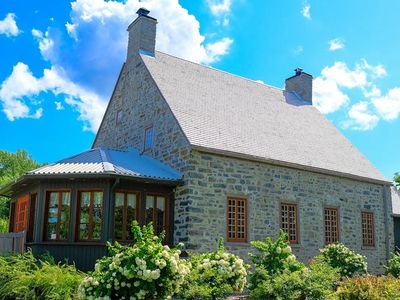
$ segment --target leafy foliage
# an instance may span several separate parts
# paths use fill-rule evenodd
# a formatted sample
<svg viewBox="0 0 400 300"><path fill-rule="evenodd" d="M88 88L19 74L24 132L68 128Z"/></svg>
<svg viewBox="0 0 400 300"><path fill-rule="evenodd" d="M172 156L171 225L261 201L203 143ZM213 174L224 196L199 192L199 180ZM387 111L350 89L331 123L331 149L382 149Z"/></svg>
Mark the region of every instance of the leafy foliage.
<svg viewBox="0 0 400 300"><path fill-rule="evenodd" d="M111 256L102 258L97 261L94 272L83 280L80 286L80 293L83 298L120 299L163 299L169 299L172 295L178 291L189 269L185 262L179 259L180 250L176 249L171 249L167 246L163 246L162 242L164 238L164 233L159 236L155 236L151 223L141 229L136 221L132 224L132 230L134 234L135 242L133 246L124 246L117 243L113 245L109 244L109 251Z"/></svg>
<svg viewBox="0 0 400 300"><path fill-rule="evenodd" d="M74 266L55 264L52 259L46 260L39 260L33 257L32 252L27 252L23 255L0 256L0 299L76 299L78 287L83 277L83 273L77 271Z"/></svg>
<svg viewBox="0 0 400 300"><path fill-rule="evenodd" d="M341 283L332 299L345 300L389 300L400 299L400 279L392 277L380 276L367 276L363 277L359 277L349 278L345 280Z"/></svg>
<svg viewBox="0 0 400 300"><path fill-rule="evenodd" d="M396 172L398 173L395 173L394 177L394 181L397 188L400 189L400 172Z"/></svg>
<svg viewBox="0 0 400 300"><path fill-rule="evenodd" d="M4 233L8 232L8 226L9 220L6 218L0 218L0 233Z"/></svg>
<svg viewBox="0 0 400 300"><path fill-rule="evenodd" d="M250 244L258 250L257 254L248 253L255 267L254 271L250 276L250 290L256 290L264 281L268 281L275 275L279 275L285 271L290 272L295 272L303 269L304 265L298 261L292 253L292 251L286 240L286 235L282 230L280 235L275 242L269 237L267 237L262 241L252 241Z"/></svg>
<svg viewBox="0 0 400 300"><path fill-rule="evenodd" d="M250 295L252 299L309 299L321 300L332 294L337 283L340 277L337 270L325 263L314 261L308 268L298 261L292 253L291 249L286 240L286 234L282 232L276 241L268 237L261 241L253 241L251 244L258 250L258 254L249 254L255 266L255 270L250 276L250 286L249 284Z"/></svg>
<svg viewBox="0 0 400 300"><path fill-rule="evenodd" d="M187 277L179 295L178 294L178 299L214 299L226 297L228 293L242 292L246 284L246 266L240 258L233 254L226 252L223 245L223 240L222 237L219 241L219 245L217 250L213 252L208 252L200 254L192 254L189 259L189 261L192 267L192 270Z"/></svg>
<svg viewBox="0 0 400 300"><path fill-rule="evenodd" d="M0 150L0 188L8 184L17 179L28 171L32 170L43 165L33 160L26 150L19 150L15 153ZM0 218L8 218L9 214L9 202L7 198L0 196Z"/></svg>
<svg viewBox="0 0 400 300"><path fill-rule="evenodd" d="M388 262L388 264L386 268L386 275L390 275L395 277L398 278L400 277L400 254L397 252L393 253L392 253L391 259Z"/></svg>
<svg viewBox="0 0 400 300"><path fill-rule="evenodd" d="M342 276L346 276L351 277L357 274L367 274L367 264L365 256L356 253L340 243L334 243L336 244L331 244L320 250L320 254L317 259L328 264L333 268L337 268Z"/></svg>

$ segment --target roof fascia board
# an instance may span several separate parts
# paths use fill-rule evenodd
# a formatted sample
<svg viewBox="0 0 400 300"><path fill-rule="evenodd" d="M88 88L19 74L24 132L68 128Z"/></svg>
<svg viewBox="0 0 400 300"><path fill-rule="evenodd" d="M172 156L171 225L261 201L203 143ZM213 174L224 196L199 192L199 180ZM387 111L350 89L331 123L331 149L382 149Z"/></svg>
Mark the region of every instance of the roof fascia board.
<svg viewBox="0 0 400 300"><path fill-rule="evenodd" d="M109 101L107 105L107 107L103 115L103 117L99 127L96 133L96 135L91 147L91 149L93 149L95 144L96 143L99 132L102 127L106 116L109 109L110 105L115 93L125 67L126 63L124 62L119 73L119 75L114 87L114 88Z"/></svg>
<svg viewBox="0 0 400 300"><path fill-rule="evenodd" d="M273 165L291 168L293 169L307 171L315 173L334 176L363 182L367 182L381 185L390 186L394 184L389 181L385 181L372 178L364 177L351 174L344 173L336 171L309 166L271 159L262 158L262 157L255 156L239 153L211 148L201 146L197 145L192 145L193 149L202 152L216 154L229 157L247 160L266 163Z"/></svg>

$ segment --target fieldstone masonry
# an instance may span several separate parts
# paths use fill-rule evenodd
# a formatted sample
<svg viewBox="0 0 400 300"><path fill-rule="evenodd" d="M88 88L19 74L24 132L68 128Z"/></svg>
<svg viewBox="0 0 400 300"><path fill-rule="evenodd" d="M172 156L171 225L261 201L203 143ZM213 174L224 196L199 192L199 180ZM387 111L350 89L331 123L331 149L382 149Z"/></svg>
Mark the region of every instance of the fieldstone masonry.
<svg viewBox="0 0 400 300"><path fill-rule="evenodd" d="M370 272L382 272L389 250L393 250L393 232L385 229L385 219L388 228L393 228L392 218L385 214L384 203L387 203L387 211L391 212L390 197L384 200L388 193L385 186L264 163L198 151L191 146L137 51L131 44L129 50L127 61L122 68L120 76L94 143L93 147L101 146L124 150L131 147L143 151L145 127L153 126L155 134L154 147L145 153L183 173L184 185L175 189L175 216L174 237L175 242L184 242L188 249L199 251L216 249L218 237L226 237L227 221L227 196L239 196L248 198L248 240L262 239L267 236L278 237L280 227L280 202L296 202L299 210L299 244L292 247L296 255L305 262L317 254L319 248L324 246L323 207L335 207L339 209L340 223L340 241L360 253L367 256ZM361 221L362 210L374 211L376 245L372 248L362 248ZM251 249L250 243L227 243L227 247L245 258ZM151 31L155 21L150 19L143 28ZM117 115L121 116L117 123Z"/></svg>
<svg viewBox="0 0 400 300"><path fill-rule="evenodd" d="M376 272L381 272L386 259L386 235L384 223L384 186L267 164L197 151L191 148L173 115L139 56L125 64L93 147L102 146L120 149L136 148L143 149L145 127L153 125L155 130L154 148L146 153L178 170L184 174L184 186L176 188L175 203L175 223L174 236L175 242L184 242L189 249L200 251L214 249L220 236L226 237L226 196L240 196L248 198L248 235L250 240L261 239L267 235L277 237L280 226L280 202L293 202L298 204L299 212L299 231L300 243L292 247L299 258L306 262L318 253L318 249L324 246L323 207L339 207L340 225L340 240L353 249L367 256L370 269ZM374 211L376 244L375 248L363 248L361 236L361 210ZM245 257L251 248L249 243L227 243L228 248ZM116 125L116 117L119 111L123 112L121 121ZM391 231L388 246L392 249L393 239ZM389 228L393 227L392 221L388 218Z"/></svg>

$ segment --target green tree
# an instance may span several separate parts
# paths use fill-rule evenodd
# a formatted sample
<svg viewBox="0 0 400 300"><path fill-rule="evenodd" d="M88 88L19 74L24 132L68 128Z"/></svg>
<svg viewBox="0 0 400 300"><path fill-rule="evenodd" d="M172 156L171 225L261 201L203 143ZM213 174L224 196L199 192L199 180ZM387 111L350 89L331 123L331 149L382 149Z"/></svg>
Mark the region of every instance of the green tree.
<svg viewBox="0 0 400 300"><path fill-rule="evenodd" d="M400 172L396 172L398 173L395 173L394 177L394 181L397 188L398 189L400 189Z"/></svg>
<svg viewBox="0 0 400 300"><path fill-rule="evenodd" d="M27 172L43 165L32 159L32 156L28 154L27 150L18 150L14 153L0 150L0 188L14 181ZM9 199L5 197L0 197L0 218L8 218L9 212Z"/></svg>

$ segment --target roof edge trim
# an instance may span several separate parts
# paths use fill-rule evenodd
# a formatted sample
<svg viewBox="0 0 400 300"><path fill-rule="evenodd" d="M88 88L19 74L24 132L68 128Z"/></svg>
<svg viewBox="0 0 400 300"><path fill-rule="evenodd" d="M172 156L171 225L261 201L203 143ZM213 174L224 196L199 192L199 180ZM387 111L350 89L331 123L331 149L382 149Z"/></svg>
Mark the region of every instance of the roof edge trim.
<svg viewBox="0 0 400 300"><path fill-rule="evenodd" d="M256 156L223 150L212 148L205 147L197 145L192 145L193 149L198 151L203 152L222 155L234 158L249 160L260 162L267 163L278 166L286 167L294 169L312 172L320 174L329 175L358 181L379 184L379 185L392 186L393 184L390 180L387 181L366 177L330 170L309 166L288 162L271 159L268 159Z"/></svg>

